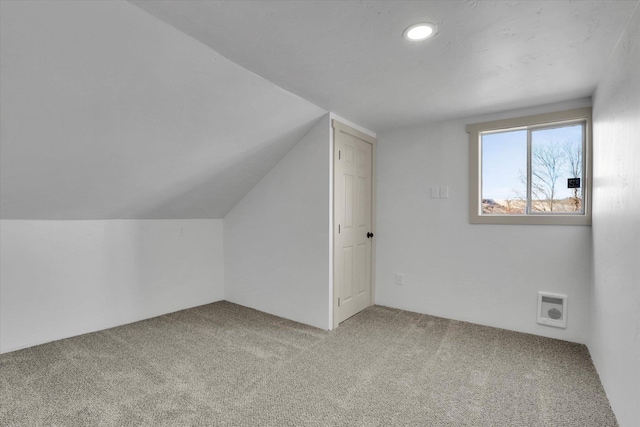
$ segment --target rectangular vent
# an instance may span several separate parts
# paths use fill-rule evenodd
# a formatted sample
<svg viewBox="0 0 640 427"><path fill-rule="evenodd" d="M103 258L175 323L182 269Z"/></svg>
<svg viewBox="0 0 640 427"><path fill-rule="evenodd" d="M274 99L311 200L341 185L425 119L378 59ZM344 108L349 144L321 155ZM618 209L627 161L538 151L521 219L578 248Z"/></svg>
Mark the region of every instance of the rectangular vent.
<svg viewBox="0 0 640 427"><path fill-rule="evenodd" d="M567 322L567 296L565 295L554 294L545 292L538 292L538 304L537 323L549 326L564 328L566 328Z"/></svg>

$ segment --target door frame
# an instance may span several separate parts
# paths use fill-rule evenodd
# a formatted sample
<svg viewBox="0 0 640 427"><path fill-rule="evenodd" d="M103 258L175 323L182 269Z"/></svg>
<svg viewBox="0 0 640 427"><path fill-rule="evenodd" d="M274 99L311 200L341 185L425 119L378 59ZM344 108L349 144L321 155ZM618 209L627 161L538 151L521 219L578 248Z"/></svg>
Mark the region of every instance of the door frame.
<svg viewBox="0 0 640 427"><path fill-rule="evenodd" d="M331 321L332 330L339 326L338 317L338 293L336 288L335 273L335 257L336 252L335 248L337 232L337 227L335 219L335 155L336 133L341 132L346 133L372 145L371 186L371 226L374 237L371 242L371 268L370 299L369 306L373 305L375 301L375 265L376 243L375 235L376 229L376 137L368 134L343 123L338 119L331 119L331 225L331 243L330 247L331 255L332 316Z"/></svg>

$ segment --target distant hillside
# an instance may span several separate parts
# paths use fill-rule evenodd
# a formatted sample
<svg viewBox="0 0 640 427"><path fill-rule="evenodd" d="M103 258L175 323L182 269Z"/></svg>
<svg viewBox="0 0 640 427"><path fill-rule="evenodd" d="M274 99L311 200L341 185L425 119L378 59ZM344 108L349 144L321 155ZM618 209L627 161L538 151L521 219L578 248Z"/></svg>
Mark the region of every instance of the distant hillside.
<svg viewBox="0 0 640 427"><path fill-rule="evenodd" d="M525 214L526 201L522 199L482 199L482 214ZM553 209L551 209L551 204L549 200L542 200L534 201L532 208L534 212L549 212L560 213L575 212L580 210L582 201L580 199L568 198L563 199L558 199L553 201Z"/></svg>

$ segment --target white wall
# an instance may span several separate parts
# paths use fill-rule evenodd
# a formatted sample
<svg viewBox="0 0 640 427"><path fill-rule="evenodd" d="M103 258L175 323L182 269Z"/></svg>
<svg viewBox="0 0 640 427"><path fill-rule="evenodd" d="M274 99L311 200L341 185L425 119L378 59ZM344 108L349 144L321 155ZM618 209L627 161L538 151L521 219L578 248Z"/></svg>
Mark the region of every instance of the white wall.
<svg viewBox="0 0 640 427"><path fill-rule="evenodd" d="M594 278L591 329L589 349L612 407L622 427L640 426L640 133L640 11L638 6L626 31L609 60L609 67L594 96L594 189L593 212Z"/></svg>
<svg viewBox="0 0 640 427"><path fill-rule="evenodd" d="M403 309L454 319L584 343L587 339L588 329L589 288L591 281L591 228L587 226L545 226L471 225L468 218L469 188L468 180L469 140L464 126L472 123L587 106L591 103L589 99L555 105L400 129L378 134L377 181L377 234L376 303ZM547 291L569 295L568 325L565 330L536 324L537 291ZM449 199L430 199L431 186L449 186ZM400 286L395 284L395 272L404 273L406 285Z"/></svg>
<svg viewBox="0 0 640 427"><path fill-rule="evenodd" d="M330 128L329 115L325 115L309 132L244 198L224 219L225 299L229 301L321 328L329 330L329 179L330 169L329 136Z"/></svg>
<svg viewBox="0 0 640 427"><path fill-rule="evenodd" d="M221 219L326 112L238 65L196 40L126 1L20 1L0 1L0 99L2 139L0 143L0 215L2 219L55 219L66 220L212 218Z"/></svg>
<svg viewBox="0 0 640 427"><path fill-rule="evenodd" d="M43 221L1 220L0 226L0 352L5 352L102 329L224 299L223 257L223 220L149 220Z"/></svg>

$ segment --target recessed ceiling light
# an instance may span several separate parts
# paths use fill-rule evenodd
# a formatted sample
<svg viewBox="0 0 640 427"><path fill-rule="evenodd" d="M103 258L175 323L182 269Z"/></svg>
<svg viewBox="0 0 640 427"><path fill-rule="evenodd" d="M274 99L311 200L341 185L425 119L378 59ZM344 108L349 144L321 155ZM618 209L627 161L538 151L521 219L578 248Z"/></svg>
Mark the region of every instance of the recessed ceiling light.
<svg viewBox="0 0 640 427"><path fill-rule="evenodd" d="M431 37L437 33L437 28L435 24L429 23L419 23L410 26L403 32L403 36L410 41L420 41L425 40Z"/></svg>

